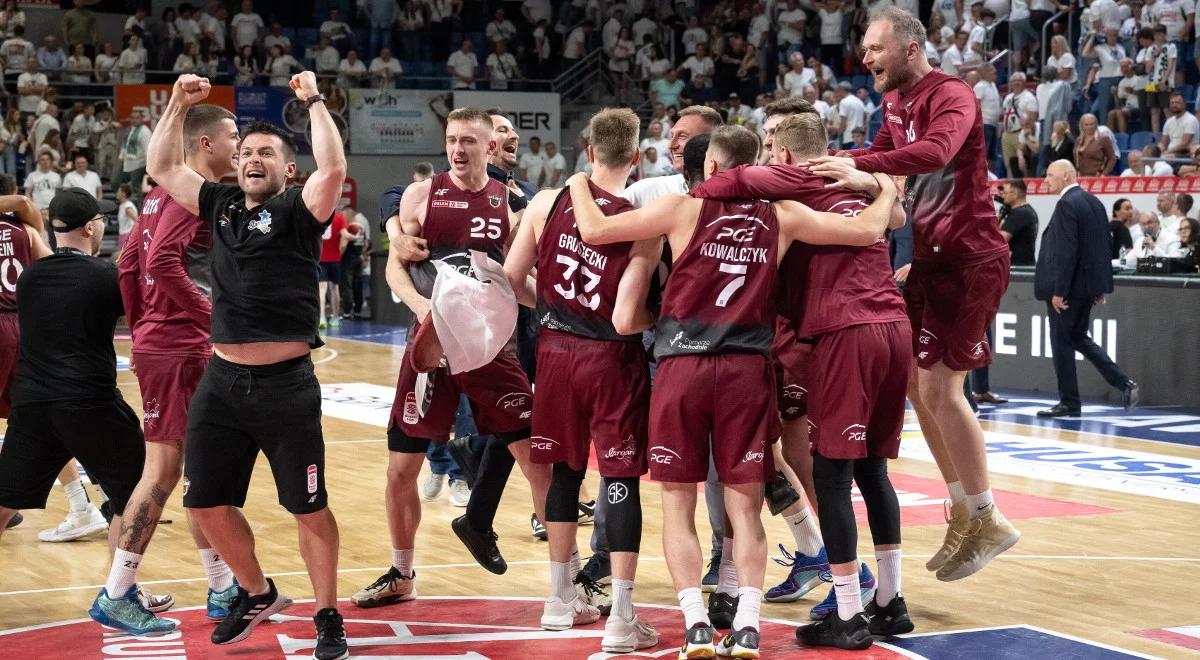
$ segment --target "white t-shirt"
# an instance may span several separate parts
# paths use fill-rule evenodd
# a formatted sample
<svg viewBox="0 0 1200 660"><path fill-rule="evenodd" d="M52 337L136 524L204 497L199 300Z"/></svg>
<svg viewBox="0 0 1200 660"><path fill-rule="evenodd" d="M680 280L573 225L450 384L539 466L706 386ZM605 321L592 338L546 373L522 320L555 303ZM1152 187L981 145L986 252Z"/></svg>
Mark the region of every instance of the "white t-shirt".
<svg viewBox="0 0 1200 660"><path fill-rule="evenodd" d="M257 39L259 34L265 27L263 20L257 13L237 13L231 20L231 26L233 33L233 39L235 47L239 49L244 45L253 45Z"/></svg>
<svg viewBox="0 0 1200 660"><path fill-rule="evenodd" d="M1011 9L1009 16L1010 21L1024 20L1029 19L1031 15L1030 8L1026 0L1012 0Z"/></svg>
<svg viewBox="0 0 1200 660"><path fill-rule="evenodd" d="M631 31L635 44L644 43L645 36L654 34L658 29L658 23L651 19L644 17L633 23L631 27Z"/></svg>
<svg viewBox="0 0 1200 660"><path fill-rule="evenodd" d="M601 31L601 44L604 51L611 53L612 49L615 45L622 27L621 22L615 17L611 17L604 25Z"/></svg>
<svg viewBox="0 0 1200 660"><path fill-rule="evenodd" d="M1109 44L1095 46L1093 49L1100 66L1096 76L1099 78L1106 78L1121 77L1121 72L1119 63L1126 55L1123 47L1119 44L1114 45Z"/></svg>
<svg viewBox="0 0 1200 660"><path fill-rule="evenodd" d="M1000 97L997 89L994 83L981 80L974 88L975 94L980 103L982 118L985 125L997 126L1000 122Z"/></svg>
<svg viewBox="0 0 1200 660"><path fill-rule="evenodd" d="M686 29L681 38L685 54L690 55L694 54L698 44L707 43L708 39L708 35L706 31L700 27Z"/></svg>
<svg viewBox="0 0 1200 660"><path fill-rule="evenodd" d="M779 14L778 21L777 39L779 44L797 44L802 43L802 34L788 24L798 21L802 21L806 19L806 15L803 9L797 8L796 10L790 11L784 11Z"/></svg>
<svg viewBox="0 0 1200 660"><path fill-rule="evenodd" d="M760 49L763 45L763 37L770 31L771 27L770 19L765 12L752 18L749 25L747 39L749 43Z"/></svg>
<svg viewBox="0 0 1200 660"><path fill-rule="evenodd" d="M25 95L21 95L18 104L19 111L23 113L30 113L37 112L39 103L43 98L42 94L29 94ZM44 86L48 85L48 80L46 75L40 72L36 73L23 72L18 76L18 87L20 87L34 84Z"/></svg>
<svg viewBox="0 0 1200 660"><path fill-rule="evenodd" d="M212 40L214 47L214 52L219 53L225 51L226 33L225 25L213 16L206 13L201 15L199 22L202 34L212 35Z"/></svg>
<svg viewBox="0 0 1200 660"><path fill-rule="evenodd" d="M270 76L270 86L288 86L294 71L299 68L299 63L290 55L286 54L280 57L275 58L269 62L268 69Z"/></svg>
<svg viewBox="0 0 1200 660"><path fill-rule="evenodd" d="M626 188L620 196L629 201L636 207L643 207L663 196L671 194L684 194L689 191L684 177L681 173L668 176L661 176L641 180Z"/></svg>
<svg viewBox="0 0 1200 660"><path fill-rule="evenodd" d="M117 213L118 221L118 231L119 235L125 235L129 234L138 215L137 207L130 201L126 200L119 205ZM132 211L132 217L130 217L129 211Z"/></svg>
<svg viewBox="0 0 1200 660"><path fill-rule="evenodd" d="M963 54L956 44L951 46L942 54L941 65L942 70L951 75L957 75L960 68L964 65L965 59Z"/></svg>
<svg viewBox="0 0 1200 660"><path fill-rule="evenodd" d="M35 206L40 209L46 209L57 192L62 186L62 178L56 171L43 172L35 170L26 177L25 188L30 192Z"/></svg>
<svg viewBox="0 0 1200 660"><path fill-rule="evenodd" d="M862 101L856 95L849 94L837 103L838 115L846 120L845 128L841 137L841 143L850 143L853 139L852 132L854 128L867 128L867 117L866 109Z"/></svg>
<svg viewBox="0 0 1200 660"><path fill-rule="evenodd" d="M797 96L801 94L804 87L815 84L816 74L812 69L806 67L798 72L794 70L788 72L784 77L784 85L791 96Z"/></svg>
<svg viewBox="0 0 1200 660"><path fill-rule="evenodd" d="M175 19L175 27L177 33L184 44L193 43L198 43L198 39L200 34L200 28L198 22L194 19L185 19L180 17Z"/></svg>
<svg viewBox="0 0 1200 660"><path fill-rule="evenodd" d="M381 57L376 57L372 61L369 67L369 71L372 75L376 87L383 88L394 88L396 78L400 77L403 71L399 60L392 58L385 62Z"/></svg>
<svg viewBox="0 0 1200 660"><path fill-rule="evenodd" d="M822 45L830 45L837 44L842 42L843 13L840 9L833 12L829 12L822 8L819 10L820 28L820 39Z"/></svg>
<svg viewBox="0 0 1200 660"><path fill-rule="evenodd" d="M1184 135L1190 134L1192 137L1189 145L1194 145L1200 135L1200 123L1194 114L1185 111L1182 115L1169 117L1164 123L1162 130L1164 135L1168 138L1167 142L1168 148L1181 143Z"/></svg>
<svg viewBox="0 0 1200 660"><path fill-rule="evenodd" d="M1141 50L1138 54L1136 60L1138 64L1142 64L1147 72L1147 82L1153 82L1159 85L1159 91L1168 91L1162 86L1169 83L1173 86L1173 81L1167 81L1167 74L1171 59L1177 58L1177 49L1175 44L1167 43L1164 48L1160 48L1155 44ZM1181 64L1176 59L1176 71Z"/></svg>
<svg viewBox="0 0 1200 660"><path fill-rule="evenodd" d="M499 54L493 52L487 57L486 64L489 71L490 89L497 90L507 89L507 82L516 76L519 70L515 57L510 53Z"/></svg>
<svg viewBox="0 0 1200 660"><path fill-rule="evenodd" d="M639 145L639 150L644 153L646 149L651 147L655 148L658 154L663 157L668 156L669 146L669 140L664 137L656 140L655 138L647 137L642 139Z"/></svg>
<svg viewBox="0 0 1200 660"><path fill-rule="evenodd" d="M657 152L656 161L650 162L644 155L640 163L642 178L650 178L667 176L672 174L673 170L669 158L661 152Z"/></svg>
<svg viewBox="0 0 1200 660"><path fill-rule="evenodd" d="M545 185L548 187L556 187L562 185L567 177L566 170L566 162L562 152L557 152L554 156L545 159L544 168L546 175ZM556 171L559 175L557 181L552 180Z"/></svg>
<svg viewBox="0 0 1200 660"><path fill-rule="evenodd" d="M586 35L582 27L578 27L570 33L564 43L563 50L563 57L569 59L580 59L585 55Z"/></svg>
<svg viewBox="0 0 1200 660"><path fill-rule="evenodd" d="M959 16L956 11L955 4L955 0L935 0L935 6L937 10L941 11L946 25L952 28L957 27L959 20Z"/></svg>
<svg viewBox="0 0 1200 660"><path fill-rule="evenodd" d="M925 44L927 59L931 65L936 67L940 65L942 56L935 45L931 42L927 40Z"/></svg>
<svg viewBox="0 0 1200 660"><path fill-rule="evenodd" d="M1195 3L1190 0L1158 0L1152 5L1143 5L1143 24L1151 24L1155 22L1146 15L1157 13L1157 22L1167 27L1167 39L1171 41L1179 41L1184 39L1184 30L1187 17L1195 13Z"/></svg>
<svg viewBox="0 0 1200 660"><path fill-rule="evenodd" d="M362 86L367 70L366 65L360 60L356 60L352 63L347 59L343 59L338 66L338 73L337 84L342 87L348 88ZM350 74L360 74L357 77Z"/></svg>
<svg viewBox="0 0 1200 660"><path fill-rule="evenodd" d="M714 71L714 63L711 57L699 58L692 54L682 65L682 68L686 69L691 72L691 79L701 78L707 82L710 81Z"/></svg>
<svg viewBox="0 0 1200 660"><path fill-rule="evenodd" d="M981 48L986 48L988 33L988 29L980 23L971 29L968 37L967 48L971 51L976 53L974 46L978 45Z"/></svg>
<svg viewBox="0 0 1200 660"><path fill-rule="evenodd" d="M324 48L317 48L313 50L313 59L318 72L332 72L337 71L340 61L340 56L336 48L332 46Z"/></svg>
<svg viewBox="0 0 1200 660"><path fill-rule="evenodd" d="M513 23L507 19L501 22L498 22L494 20L487 25L485 29L485 34L489 41L493 42L499 40L509 40L516 33L516 29Z"/></svg>
<svg viewBox="0 0 1200 660"><path fill-rule="evenodd" d="M1020 132L1022 117L1028 113L1032 113L1036 116L1038 112L1038 106L1036 96L1028 90L1024 90L1020 95L1008 94L1002 104L1002 128L1007 132Z"/></svg>
<svg viewBox="0 0 1200 660"><path fill-rule="evenodd" d="M474 52L468 53L458 50L451 54L448 59L448 66L456 75L472 79L478 66L478 60ZM459 89L474 88L476 83L472 82L468 83L456 78L452 82L452 88Z"/></svg>
<svg viewBox="0 0 1200 660"><path fill-rule="evenodd" d="M89 170L82 175L73 170L65 175L62 180L62 188L79 188L83 189L95 197L99 197L100 190L102 185L101 180L98 174Z"/></svg>
<svg viewBox="0 0 1200 660"><path fill-rule="evenodd" d="M1078 81L1078 72L1074 55L1069 52L1066 52L1060 57L1052 55L1047 58L1046 64L1060 71L1065 68L1070 68L1072 72L1069 82L1073 84Z"/></svg>
<svg viewBox="0 0 1200 660"><path fill-rule="evenodd" d="M518 161L518 168L525 170L525 179L532 184L539 187L541 186L541 178L545 168L546 160L544 152L540 151L536 154L528 151L521 155Z"/></svg>
<svg viewBox="0 0 1200 660"><path fill-rule="evenodd" d="M74 117L71 123L69 131L73 146L84 149L88 148L90 135L97 121L94 115L89 117L83 113L80 113Z"/></svg>

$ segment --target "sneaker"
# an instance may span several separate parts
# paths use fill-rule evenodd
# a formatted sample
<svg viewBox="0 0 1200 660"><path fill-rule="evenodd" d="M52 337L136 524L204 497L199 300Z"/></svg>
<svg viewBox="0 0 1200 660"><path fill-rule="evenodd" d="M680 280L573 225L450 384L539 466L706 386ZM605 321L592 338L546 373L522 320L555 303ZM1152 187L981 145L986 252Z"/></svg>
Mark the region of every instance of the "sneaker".
<svg viewBox="0 0 1200 660"><path fill-rule="evenodd" d="M888 637L909 633L914 630L914 626L909 616L903 596L898 594L885 606L879 606L873 597L864 607L864 616L868 619L870 632L873 635Z"/></svg>
<svg viewBox="0 0 1200 660"><path fill-rule="evenodd" d="M678 660L689 660L715 657L716 650L714 644L715 629L711 626L700 622L685 632L684 642L678 654Z"/></svg>
<svg viewBox="0 0 1200 660"><path fill-rule="evenodd" d="M793 602L801 598L823 582L831 582L832 578L825 548L823 546L817 556L810 557L798 551L794 554L789 553L781 543L779 547L786 560L774 559L775 563L790 568L788 577L780 584L770 589L765 596L766 602Z"/></svg>
<svg viewBox="0 0 1200 660"><path fill-rule="evenodd" d="M465 508L468 504L471 494L471 490L467 482L461 479L457 479L449 481L449 490L450 492L448 500L451 506L461 508Z"/></svg>
<svg viewBox="0 0 1200 660"><path fill-rule="evenodd" d="M608 555L593 554L587 561L581 570L581 574L587 575L590 579L598 584L605 585L611 584L611 561Z"/></svg>
<svg viewBox="0 0 1200 660"><path fill-rule="evenodd" d="M445 475L430 473L425 480L421 483L420 490L421 497L427 501L432 501L437 499L443 488L445 481Z"/></svg>
<svg viewBox="0 0 1200 660"><path fill-rule="evenodd" d="M942 546L926 563L927 570L933 572L939 570L958 550L966 533L969 518L965 503L951 505L949 501L944 501L944 515L948 526Z"/></svg>
<svg viewBox="0 0 1200 660"><path fill-rule="evenodd" d="M335 608L325 608L318 611L313 618L317 634L316 645L313 655L314 660L343 660L349 657L348 646L346 638L343 618Z"/></svg>
<svg viewBox="0 0 1200 660"><path fill-rule="evenodd" d="M217 625L211 635L212 643L221 645L239 642L247 638L258 624L286 608L292 602L277 591L274 581L267 577L269 590L266 594L251 596L241 585L237 586L238 596L229 615Z"/></svg>
<svg viewBox="0 0 1200 660"><path fill-rule="evenodd" d="M535 513L531 515L531 533L534 538L543 541L548 541L548 534L544 526Z"/></svg>
<svg viewBox="0 0 1200 660"><path fill-rule="evenodd" d="M765 497L770 513L774 516L779 516L785 509L800 500L800 496L782 472L777 471L772 479L765 484Z"/></svg>
<svg viewBox="0 0 1200 660"><path fill-rule="evenodd" d="M708 615L713 627L722 630L730 629L738 607L738 596L714 592L709 596Z"/></svg>
<svg viewBox="0 0 1200 660"><path fill-rule="evenodd" d="M643 621L635 614L632 620L628 621L618 616L610 616L606 621L604 635L601 646L603 652L622 654L656 646L659 639L657 632L651 625Z"/></svg>
<svg viewBox="0 0 1200 660"><path fill-rule="evenodd" d="M760 633L752 627L747 627L740 630L733 632L723 637L716 649L716 656L721 657L727 657L743 659L759 658Z"/></svg>
<svg viewBox="0 0 1200 660"><path fill-rule="evenodd" d="M323 316L322 316L319 321L319 329L323 330L327 328L328 324L327 319Z"/></svg>
<svg viewBox="0 0 1200 660"><path fill-rule="evenodd" d="M89 504L85 511L78 513L68 513L65 519L56 528L39 531L38 538L44 542L64 542L77 540L107 529L109 524L95 505Z"/></svg>
<svg viewBox="0 0 1200 660"><path fill-rule="evenodd" d="M577 525L589 525L593 524L595 516L596 501L594 500L588 502L580 502L578 505L578 516Z"/></svg>
<svg viewBox="0 0 1200 660"><path fill-rule="evenodd" d="M938 580L947 582L962 579L976 573L995 557L1015 545L1022 535L993 504L984 516L969 520L967 530L961 545L956 552L936 573Z"/></svg>
<svg viewBox="0 0 1200 660"><path fill-rule="evenodd" d="M333 316L329 321L329 328L338 328L341 324L341 320L339 316Z"/></svg>
<svg viewBox="0 0 1200 660"><path fill-rule="evenodd" d="M20 512L16 512L6 525L4 529L11 529L21 524L24 520L23 516Z"/></svg>
<svg viewBox="0 0 1200 660"><path fill-rule="evenodd" d="M836 611L837 603L835 590L832 585L826 598L810 610L810 618L815 621L825 619L829 613ZM876 580L866 564L862 563L860 567L860 594L863 604L873 598L876 586Z"/></svg>
<svg viewBox="0 0 1200 660"><path fill-rule="evenodd" d="M88 612L92 619L104 626L124 631L132 635L141 635L170 632L176 628L175 622L157 617L146 609L138 599L138 585L132 585L121 597L113 599L107 592L105 588L101 588Z"/></svg>
<svg viewBox="0 0 1200 660"><path fill-rule="evenodd" d="M415 587L415 570L411 575L406 577L394 567L390 567L388 571L372 583L354 594L350 599L353 604L362 608L371 608L415 599L417 595Z"/></svg>
<svg viewBox="0 0 1200 660"><path fill-rule="evenodd" d="M702 577L702 583L701 587L703 592L708 593L715 592L716 588L719 583L719 572L721 560L721 553L716 553L711 557L706 574Z"/></svg>
<svg viewBox="0 0 1200 660"><path fill-rule="evenodd" d="M849 621L844 621L836 613L825 617L817 623L801 626L796 631L796 637L803 645L812 647L819 646L834 647L849 650L863 650L869 648L873 643L868 621L862 613L855 614Z"/></svg>
<svg viewBox="0 0 1200 660"><path fill-rule="evenodd" d="M498 536L492 529L482 532L472 528L464 515L454 519L452 523L452 529L480 565L487 570L498 575L504 574L507 570L507 564L500 552L497 545Z"/></svg>
<svg viewBox="0 0 1200 660"><path fill-rule="evenodd" d="M206 617L211 620L218 621L223 619L228 616L237 600L238 592L237 588L238 584L236 578L230 587L222 591L216 591L209 587L207 593L207 606Z"/></svg>
<svg viewBox="0 0 1200 660"><path fill-rule="evenodd" d="M591 579L581 571L576 576L574 583L578 597L585 602L597 608L603 616L609 616L612 605L611 596L596 582Z"/></svg>
<svg viewBox="0 0 1200 660"><path fill-rule="evenodd" d="M459 467L468 486L473 487L479 471L479 466L482 459L482 451L475 451L472 446L473 436L464 436L451 439L447 444L447 448L455 462Z"/></svg>
<svg viewBox="0 0 1200 660"><path fill-rule="evenodd" d="M1122 390L1122 402L1124 410L1127 412L1136 407L1140 400L1140 388L1138 384L1132 380L1127 380Z"/></svg>
<svg viewBox="0 0 1200 660"><path fill-rule="evenodd" d="M173 596L169 594L151 594L138 585L137 595L140 603L150 612L155 613L165 612L173 606L174 602Z"/></svg>
<svg viewBox="0 0 1200 660"><path fill-rule="evenodd" d="M575 625L586 625L596 622L601 615L598 609L578 597L567 603L556 597L550 597L545 602L540 624L544 630L560 631L569 629Z"/></svg>

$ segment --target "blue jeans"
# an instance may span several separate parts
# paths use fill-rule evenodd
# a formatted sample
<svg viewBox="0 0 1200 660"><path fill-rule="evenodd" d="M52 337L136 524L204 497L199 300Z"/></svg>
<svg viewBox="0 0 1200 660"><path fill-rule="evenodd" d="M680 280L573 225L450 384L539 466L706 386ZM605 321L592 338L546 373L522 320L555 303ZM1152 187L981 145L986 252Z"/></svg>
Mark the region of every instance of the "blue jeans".
<svg viewBox="0 0 1200 660"><path fill-rule="evenodd" d="M1113 93L1121 79L1120 77L1107 77L1097 79L1094 87L1095 99L1091 105L1090 112L1096 116L1098 122L1102 125L1106 122L1108 112L1113 106L1115 99Z"/></svg>
<svg viewBox="0 0 1200 660"><path fill-rule="evenodd" d="M0 154L0 173L7 174L16 178L17 174L16 169L16 148L10 144L5 146Z"/></svg>
<svg viewBox="0 0 1200 660"><path fill-rule="evenodd" d="M391 25L381 26L371 25L369 29L369 41L368 58L372 58L378 55L382 47L386 47L391 48Z"/></svg>

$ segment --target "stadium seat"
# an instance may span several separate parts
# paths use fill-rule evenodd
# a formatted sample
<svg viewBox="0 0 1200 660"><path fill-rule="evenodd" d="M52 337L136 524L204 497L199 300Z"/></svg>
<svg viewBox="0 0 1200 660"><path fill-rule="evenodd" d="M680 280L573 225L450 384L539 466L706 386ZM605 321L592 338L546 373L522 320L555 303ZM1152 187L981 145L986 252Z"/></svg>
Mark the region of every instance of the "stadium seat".
<svg viewBox="0 0 1200 660"><path fill-rule="evenodd" d="M854 90L864 87L868 88L868 90L872 90L871 77L865 74L859 74L861 75L856 75L851 78L851 83Z"/></svg>
<svg viewBox="0 0 1200 660"><path fill-rule="evenodd" d="M1196 87L1191 84L1183 84L1178 87L1177 90L1183 97L1189 109L1194 109L1196 100Z"/></svg>
<svg viewBox="0 0 1200 660"><path fill-rule="evenodd" d="M1142 131L1131 134L1129 137L1129 150L1141 150L1145 145L1156 143L1156 136L1152 133L1148 131Z"/></svg>
<svg viewBox="0 0 1200 660"><path fill-rule="evenodd" d="M1114 132L1114 136L1117 144L1119 152L1125 152L1130 150L1130 135L1126 133L1120 133Z"/></svg>

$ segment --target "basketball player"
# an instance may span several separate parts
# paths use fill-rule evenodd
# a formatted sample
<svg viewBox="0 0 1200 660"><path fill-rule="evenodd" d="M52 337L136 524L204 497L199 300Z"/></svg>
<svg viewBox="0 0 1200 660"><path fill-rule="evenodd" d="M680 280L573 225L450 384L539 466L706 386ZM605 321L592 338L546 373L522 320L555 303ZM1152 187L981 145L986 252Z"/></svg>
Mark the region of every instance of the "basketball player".
<svg viewBox="0 0 1200 660"><path fill-rule="evenodd" d="M1020 533L995 506L989 482L983 431L962 394L966 374L991 362L991 352L984 330L994 317L1009 280L1010 253L999 228L987 178L987 163L980 110L972 89L960 79L932 68L925 56L925 28L910 12L890 7L876 15L864 37L864 66L874 74L876 90L883 93L884 124L869 149L815 159L811 168L814 174L836 178L848 176L852 167L865 171L908 175L906 198L913 224L914 258L904 291L913 331L915 364L908 391L927 442L948 487L952 505L945 542L925 566L944 582L971 576L1019 540Z"/></svg>
<svg viewBox="0 0 1200 660"><path fill-rule="evenodd" d="M97 595L90 613L99 623L137 635L174 629L174 622L156 617L149 610L122 597L137 581L137 569L155 531L165 503L182 474L188 404L210 360L209 329L212 304L191 276L199 278L202 286L209 289L207 253L212 243L211 231L199 218L179 205L165 190L158 186L145 197L140 214L122 250L118 271L127 320L132 332L132 367L136 372L143 403L143 425L146 442L146 462L141 479L130 500L106 585ZM183 126L187 165L207 181L217 181L232 170L239 137L234 114L219 106L203 103L189 108ZM207 617L216 621L226 617L237 594L231 570L210 546L192 515L187 520L208 580Z"/></svg>
<svg viewBox="0 0 1200 660"><path fill-rule="evenodd" d="M448 439L461 393L469 397L480 435L494 435L508 446L530 483L536 512L542 520L550 475L550 467L529 461L532 390L510 344L492 362L478 369L452 375L444 367L419 375L408 353L402 363L388 431L389 460L386 505L394 558L389 571L350 599L362 608L415 599L412 565L416 531L422 514L416 483L429 443ZM507 206L508 188L487 175L488 158L496 148L491 117L483 110L461 107L448 114L445 143L450 169L407 188L401 200L398 220L387 224L393 239L401 233L425 239L430 259L441 259L455 267L466 268L469 250L483 251L494 261L503 263L510 234L518 219ZM488 466L492 452L485 452L464 516L454 520L451 527L483 567L500 575L507 570L491 527L509 471ZM415 337L422 324L431 323L429 297L436 274L430 261L408 263L394 249L389 255L387 279L394 294L412 310L416 324L408 336ZM432 392L430 400L417 394L418 379L427 379Z"/></svg>
<svg viewBox="0 0 1200 660"><path fill-rule="evenodd" d="M813 476L821 503L820 520L834 582L829 606L813 613L821 622L797 631L804 643L862 650L871 644L871 634L887 636L909 632L913 629L900 589L900 511L895 493L886 473L886 458L896 458L903 418L910 359L911 336L903 300L894 283L886 240L867 247L793 245L781 269L781 279L789 284L781 307L799 337L813 342L812 369L808 372L810 437L813 447ZM754 198L802 200L817 210L853 216L871 201L863 194L826 186L828 180L814 175L796 164L826 154L828 140L820 116L806 111L777 124L772 151L774 165L722 173L692 192L696 197L724 199ZM860 565L856 556L857 533L850 490L852 479L857 483L867 507L879 570L879 585L864 611L862 600L872 593L860 580ZM869 174L856 174L866 187L874 186ZM903 209L895 209L899 221L903 223Z"/></svg>
<svg viewBox="0 0 1200 660"><path fill-rule="evenodd" d="M887 226L897 191L887 183L875 205L852 221L838 215L817 213L797 203L720 202L679 195L663 197L646 207L605 218L589 192L586 178L576 175L569 181L577 225L582 239L596 245L666 236L674 261L656 328L657 379L651 400L650 443L651 477L663 485L664 551L685 617L686 637L679 657L712 657L714 631L702 601L699 580L702 564L694 526L695 484L707 478L710 448L702 443L708 437L721 483L725 486L725 511L738 541L733 547L740 586L732 632L720 642L719 655L758 658L760 608L767 547L760 515L764 481L775 472L768 445L776 410L769 353L775 324L774 289L780 257L791 242L873 244ZM741 127L722 127L712 132L703 172L708 177L723 169L754 163L760 150L757 136Z"/></svg>
<svg viewBox="0 0 1200 660"><path fill-rule="evenodd" d="M658 644L658 633L634 614L632 596L641 536L640 476L646 473L646 434L650 389L648 362L640 335L654 321L645 306L646 292L624 289L624 297L619 296L618 285L627 275L648 283L661 255L661 239L592 247L580 239L567 190L543 190L531 200L504 267L521 304L536 308L541 325L537 347L542 376L534 395L532 461L554 466L546 506L546 527L550 548L552 589L540 621L543 628L557 631L594 622L602 613L577 595L570 562L575 546L580 488L586 473L590 445L594 444L599 470L606 483L609 546L614 597L601 646L606 653L629 653ZM638 156L639 118L629 109L604 109L589 120L590 193L608 216L633 208L630 203L618 197ZM536 265L536 293L526 279Z"/></svg>
<svg viewBox="0 0 1200 660"><path fill-rule="evenodd" d="M212 338L214 355L190 403L184 473L189 485L183 499L216 552L226 561L238 580L238 597L212 634L214 644L229 644L245 640L256 625L290 603L264 575L254 552L254 535L237 509L244 505L254 463L261 449L270 461L280 504L293 514L299 529L300 547L315 593L316 659L338 659L348 657L343 621L336 608L338 529L327 503L319 387L309 353L322 344L318 332L317 277L321 238L340 198L346 170L341 139L311 71L293 75L290 86L309 112L315 169L302 187L286 185L296 171L294 143L287 132L271 124L253 124L244 131L238 149L238 185L212 183L186 165L183 130L188 109L208 97L209 80L188 74L180 77L152 138L148 158L149 173L176 202L202 219L213 233L211 264L213 287Z"/></svg>

